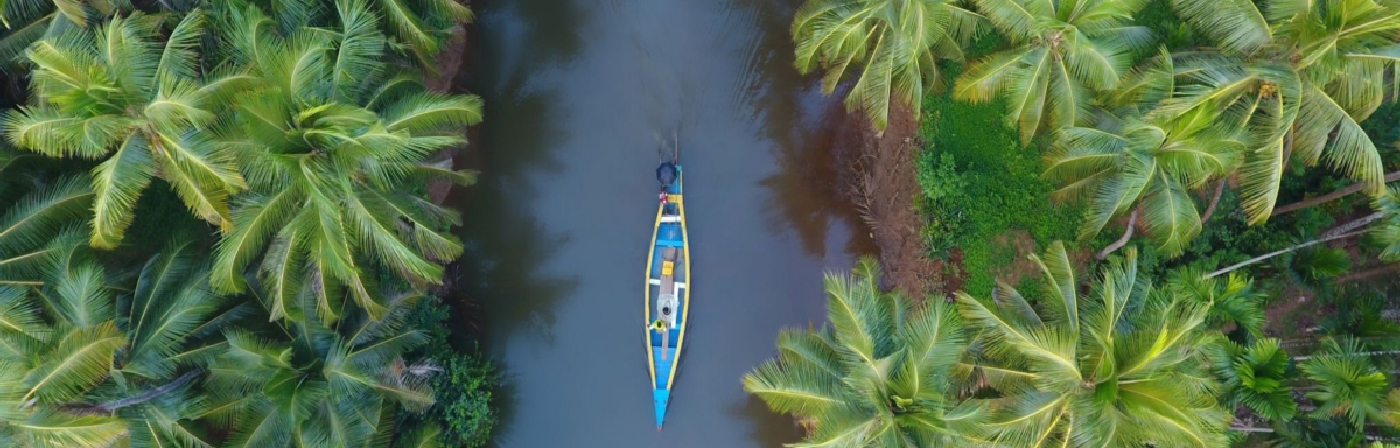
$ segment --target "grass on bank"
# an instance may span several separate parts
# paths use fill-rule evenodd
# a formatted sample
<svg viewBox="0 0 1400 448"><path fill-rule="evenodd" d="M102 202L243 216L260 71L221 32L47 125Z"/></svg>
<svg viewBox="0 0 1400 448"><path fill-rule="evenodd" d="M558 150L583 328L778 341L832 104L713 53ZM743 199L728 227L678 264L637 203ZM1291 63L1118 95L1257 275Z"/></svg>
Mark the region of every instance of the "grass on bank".
<svg viewBox="0 0 1400 448"><path fill-rule="evenodd" d="M1052 203L1049 196L1054 187L1039 176L1044 166L1037 143L1025 148L1019 143L1016 130L1005 124L1005 106L999 102L974 104L954 100L946 93L925 96L920 135L923 147L916 160L919 182L924 194L917 206L925 218L924 238L932 257L948 258L956 247L962 253L962 266L950 265L948 274L965 279L962 290L985 295L996 283L996 278L1021 255L1036 252L1055 240L1074 240L1081 215L1080 207ZM1016 247L1017 243L1023 244L1028 235L1035 247Z"/></svg>

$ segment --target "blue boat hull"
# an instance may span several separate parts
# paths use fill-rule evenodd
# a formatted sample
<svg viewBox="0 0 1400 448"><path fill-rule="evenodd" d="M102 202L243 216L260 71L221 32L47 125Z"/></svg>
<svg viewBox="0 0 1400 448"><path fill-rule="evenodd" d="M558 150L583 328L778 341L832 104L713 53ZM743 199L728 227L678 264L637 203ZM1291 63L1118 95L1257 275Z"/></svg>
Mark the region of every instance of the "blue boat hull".
<svg viewBox="0 0 1400 448"><path fill-rule="evenodd" d="M684 203L681 185L682 175L678 175L667 191L668 199L659 204L649 250L646 289L646 347L654 401L656 425L659 431L664 423L676 377L678 362L684 346L689 303L689 243L685 225Z"/></svg>

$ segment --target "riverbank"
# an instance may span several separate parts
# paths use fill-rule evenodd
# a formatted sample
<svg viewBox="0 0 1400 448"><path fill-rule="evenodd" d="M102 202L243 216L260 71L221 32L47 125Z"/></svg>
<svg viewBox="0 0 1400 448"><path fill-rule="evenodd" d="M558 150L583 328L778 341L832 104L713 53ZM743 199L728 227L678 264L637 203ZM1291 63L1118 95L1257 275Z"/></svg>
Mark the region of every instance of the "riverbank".
<svg viewBox="0 0 1400 448"><path fill-rule="evenodd" d="M445 93L452 91L467 59L469 49L470 23L460 23L453 27L452 34L444 48L434 60L437 64L437 71L432 73L424 73L424 84L429 90ZM446 203L454 184L447 181L436 181L429 185L429 197L432 202L441 205ZM458 163L457 158L468 148L465 143L444 150L431 159L456 167ZM459 3L470 6L470 0L463 0ZM471 134L470 128L464 128L463 133Z"/></svg>
<svg viewBox="0 0 1400 448"><path fill-rule="evenodd" d="M943 278L943 260L929 257L922 235L925 224L916 207L921 193L915 162L921 150L919 134L920 120L907 106L901 106L892 111L886 130L882 133L874 128L865 114L859 111L845 113L843 117L852 135L835 153L840 171L839 179L846 197L859 212L878 251L878 258L887 286L897 288L915 297L944 293L959 286L958 282Z"/></svg>
<svg viewBox="0 0 1400 448"><path fill-rule="evenodd" d="M1074 240L1081 210L1076 204L1058 204L1049 199L1053 186L1041 179L1040 141L1022 146L1014 130L1004 122L1005 110L1000 103L974 104L954 100L945 92L925 95L921 114L911 113L906 106L892 111L888 129L882 134L874 131L863 114L846 114L857 141L844 147L843 183L850 186L848 196L861 212L879 251L879 259L888 284L921 296L929 294L949 296L956 291L988 292L1001 280L1013 287L1034 276L1036 266L1027 258L1056 240ZM1085 261L1087 251L1077 250L1075 260Z"/></svg>
<svg viewBox="0 0 1400 448"><path fill-rule="evenodd" d="M491 357L483 353L478 342L482 337L483 326L479 304L465 298L462 292L464 278L459 260L449 264L442 285L433 291L434 297L421 317L415 317L416 326L427 333L431 341L428 355L437 358L442 372L434 377L432 384L437 401L427 414L443 428L442 438L452 446L479 447L489 443L500 418L500 400L497 396L501 385L501 374ZM459 88L459 77L468 67L472 27L470 23L455 24L443 48L432 60L434 71L423 73L423 84L429 90L442 93L468 93ZM460 132L467 136L466 142L447 148L432 156L429 161L456 169L462 169L470 150L471 137L480 125L461 128ZM456 183L440 179L428 185L428 199L436 204L449 207ZM459 0L462 5L471 6L470 0Z"/></svg>

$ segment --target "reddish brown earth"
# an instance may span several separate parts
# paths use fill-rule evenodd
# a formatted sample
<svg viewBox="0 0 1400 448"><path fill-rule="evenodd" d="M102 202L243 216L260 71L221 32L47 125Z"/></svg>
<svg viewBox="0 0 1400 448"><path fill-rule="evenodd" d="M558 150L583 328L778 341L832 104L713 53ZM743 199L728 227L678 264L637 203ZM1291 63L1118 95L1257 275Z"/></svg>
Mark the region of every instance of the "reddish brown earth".
<svg viewBox="0 0 1400 448"><path fill-rule="evenodd" d="M919 117L904 105L891 111L889 124L883 134L876 131L863 113L857 112L843 115L851 131L843 138L848 144L837 145L844 150L837 153L839 167L844 167L841 180L849 197L870 229L870 236L879 249L878 257L887 286L901 289L915 298L946 291L943 279L943 261L929 258L922 236L924 221L914 205L922 189L918 183L915 162L920 147L918 139Z"/></svg>
<svg viewBox="0 0 1400 448"><path fill-rule="evenodd" d="M460 24L453 28L452 36L440 54L432 60L437 64L434 72L424 74L424 86L431 90L441 92L450 92L453 88L467 55L469 39L468 24ZM441 204L445 202L453 186L450 182L438 181L430 184L428 188L429 199L435 203ZM446 149L433 156L430 160L438 161L452 158L465 151L465 144L455 147ZM460 3L467 4L471 3L465 0Z"/></svg>

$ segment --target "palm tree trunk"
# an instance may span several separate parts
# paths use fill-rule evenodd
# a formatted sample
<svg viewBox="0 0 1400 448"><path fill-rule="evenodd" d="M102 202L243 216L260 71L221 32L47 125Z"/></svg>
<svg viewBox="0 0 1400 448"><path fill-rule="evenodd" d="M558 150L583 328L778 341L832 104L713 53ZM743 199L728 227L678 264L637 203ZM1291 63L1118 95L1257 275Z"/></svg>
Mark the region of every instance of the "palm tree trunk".
<svg viewBox="0 0 1400 448"><path fill-rule="evenodd" d="M1239 268L1260 262L1276 256L1321 243L1333 240L1345 238L1361 234L1366 232L1366 230L1362 230L1348 233L1344 233L1323 237L1306 242L1294 245L1280 250L1268 253L1222 269L1209 273L1204 277L1207 279L1230 272Z"/></svg>
<svg viewBox="0 0 1400 448"><path fill-rule="evenodd" d="M1212 199L1200 220L1203 223L1207 221L1212 216L1215 211L1219 201L1221 198L1228 179L1229 178L1222 178L1216 188Z"/></svg>
<svg viewBox="0 0 1400 448"><path fill-rule="evenodd" d="M1357 219L1335 227L1322 233L1321 236L1326 237L1349 232L1365 226L1383 217L1382 213L1378 212Z"/></svg>
<svg viewBox="0 0 1400 448"><path fill-rule="evenodd" d="M1101 260L1105 259L1108 255L1117 250L1126 244L1132 236L1141 205L1131 212L1124 234L1118 240L1106 247L1096 255L1097 259Z"/></svg>
<svg viewBox="0 0 1400 448"><path fill-rule="evenodd" d="M1278 207L1273 210L1271 217L1277 216L1282 214L1307 208L1339 199L1364 190L1366 186L1364 183L1356 183L1347 187L1340 189L1328 194ZM1384 182L1388 183L1400 180L1400 171L1385 174Z"/></svg>
<svg viewBox="0 0 1400 448"><path fill-rule="evenodd" d="M170 392L190 382L202 372L201 370L193 370L182 375L178 378L171 382L148 391L139 395L120 399L101 404L97 407L104 411L109 412L122 408L142 403Z"/></svg>
<svg viewBox="0 0 1400 448"><path fill-rule="evenodd" d="M1247 433L1272 433L1276 432L1274 429L1265 427L1266 428L1254 427L1242 427L1232 426L1227 429L1234 431L1237 431ZM1393 440L1393 438L1369 435L1365 435L1364 438L1368 441L1386 441Z"/></svg>
<svg viewBox="0 0 1400 448"><path fill-rule="evenodd" d="M1362 356L1374 356L1387 355L1400 354L1400 350L1389 350L1385 351L1378 351L1360 352L1350 353L1352 354ZM1315 357L1318 355L1306 355L1304 356L1298 356L1290 358L1296 361L1310 359Z"/></svg>
<svg viewBox="0 0 1400 448"><path fill-rule="evenodd" d="M1336 281L1337 284L1343 284L1368 278L1377 275L1400 270L1400 263L1392 263L1384 266L1375 268L1360 272L1347 274L1337 278Z"/></svg>

